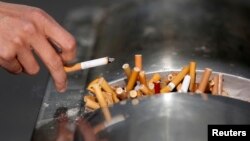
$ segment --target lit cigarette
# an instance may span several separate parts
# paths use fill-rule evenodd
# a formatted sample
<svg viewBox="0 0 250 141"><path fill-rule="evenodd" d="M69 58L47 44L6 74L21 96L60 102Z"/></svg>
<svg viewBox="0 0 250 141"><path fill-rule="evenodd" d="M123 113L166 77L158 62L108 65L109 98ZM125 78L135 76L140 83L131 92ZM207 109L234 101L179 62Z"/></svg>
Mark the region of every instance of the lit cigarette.
<svg viewBox="0 0 250 141"><path fill-rule="evenodd" d="M183 82L181 86L180 92L184 92L184 93L188 92L188 90L191 78L189 75L186 75L184 78Z"/></svg>
<svg viewBox="0 0 250 141"><path fill-rule="evenodd" d="M142 70L142 55L140 54L136 54L135 57L135 67L140 68L138 69Z"/></svg>
<svg viewBox="0 0 250 141"><path fill-rule="evenodd" d="M95 92L95 94L99 103L100 107L102 107L103 108L108 106L106 102L102 92L101 89L101 88L99 84L95 84L94 83L93 88Z"/></svg>
<svg viewBox="0 0 250 141"><path fill-rule="evenodd" d="M104 57L102 58L92 60L79 63L76 64L72 66L66 67L64 67L64 70L67 72L72 72L86 69L95 67L105 65L110 63L114 61L115 60L114 58Z"/></svg>
<svg viewBox="0 0 250 141"><path fill-rule="evenodd" d="M107 92L112 94L112 98L115 103L119 102L119 100L116 95L116 94L106 80L102 77L100 79L99 77L99 82L101 87Z"/></svg>
<svg viewBox="0 0 250 141"><path fill-rule="evenodd" d="M89 98L88 97L85 101L86 105L85 103L85 106L91 109L95 110L100 108L100 105L96 102Z"/></svg>
<svg viewBox="0 0 250 141"><path fill-rule="evenodd" d="M191 79L190 80L189 91L191 92L195 92L195 88L193 87L195 87L196 77L196 62L190 62L190 73L189 74Z"/></svg>
<svg viewBox="0 0 250 141"><path fill-rule="evenodd" d="M129 65L129 63L128 65L127 63L122 66L122 67L126 76L127 76L127 78L128 80L131 74L131 69Z"/></svg>
<svg viewBox="0 0 250 141"><path fill-rule="evenodd" d="M130 77L128 83L126 87L126 90L127 92L133 89L139 74L140 69L136 67L135 66Z"/></svg>
<svg viewBox="0 0 250 141"><path fill-rule="evenodd" d="M116 89L116 93L118 98L121 100L127 99L127 96L124 90L120 87L119 87L117 88Z"/></svg>
<svg viewBox="0 0 250 141"><path fill-rule="evenodd" d="M219 76L217 75L218 76L214 76L213 80L214 84L212 90L212 95L218 95L218 88L219 80Z"/></svg>
<svg viewBox="0 0 250 141"><path fill-rule="evenodd" d="M199 85L198 90L197 88L196 93L204 93L205 90L208 84L209 78L212 72L212 69L208 68L205 68L205 69L200 82Z"/></svg>
<svg viewBox="0 0 250 141"><path fill-rule="evenodd" d="M139 74L139 79L140 83L145 85L146 86L147 86L147 82L145 74L145 71L140 71Z"/></svg>
<svg viewBox="0 0 250 141"><path fill-rule="evenodd" d="M183 67L182 71L179 73L178 74L169 84L161 89L161 93L165 93L170 92L182 81L185 76L189 71L189 66L184 66L186 67Z"/></svg>
<svg viewBox="0 0 250 141"><path fill-rule="evenodd" d="M223 79L223 74L219 73L218 76L219 76L218 87L218 94L221 95L222 95L223 87L223 83L222 85Z"/></svg>
<svg viewBox="0 0 250 141"><path fill-rule="evenodd" d="M131 90L129 93L130 98L136 98L137 96L137 91L135 90Z"/></svg>
<svg viewBox="0 0 250 141"><path fill-rule="evenodd" d="M140 87L140 91L146 95L152 95L153 94L152 91L150 91L148 87L147 87L143 84L141 84Z"/></svg>
<svg viewBox="0 0 250 141"><path fill-rule="evenodd" d="M159 73L154 73L152 77L149 81L148 83L152 83L155 82L160 81L161 77Z"/></svg>

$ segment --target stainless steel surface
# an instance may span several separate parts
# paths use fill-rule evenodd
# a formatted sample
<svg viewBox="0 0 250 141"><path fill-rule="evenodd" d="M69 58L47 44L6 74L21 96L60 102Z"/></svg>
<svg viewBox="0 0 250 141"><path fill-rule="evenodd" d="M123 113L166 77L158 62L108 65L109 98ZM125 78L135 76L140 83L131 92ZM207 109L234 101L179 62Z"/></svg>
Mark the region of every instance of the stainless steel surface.
<svg viewBox="0 0 250 141"><path fill-rule="evenodd" d="M110 5L86 6L72 11L66 19L66 26L76 35L79 45L78 60L82 61L107 56L116 58L116 61L109 65L96 68L70 75L70 80L69 89L66 93L67 95L57 95L50 80L48 85L46 94L40 114L36 129L37 133L51 122L53 122L53 116L57 109L61 107L67 107L71 109L81 110L81 96L87 92L83 90L88 82L99 76L103 76L109 81L114 81L124 76L121 66L125 63L129 63L132 67L134 64L134 54L139 53L143 54L143 67L146 72L152 72L156 71L167 72L174 69L179 69L194 59L198 64L199 71L208 66L217 72L226 73L225 81L226 87L232 95L239 99L245 96L244 100L249 100L249 81L250 75L249 71L250 61L249 57L250 53L249 47L250 21L249 17L250 9L250 4L248 1L220 0L156 0L152 1L148 0L127 0L121 2L119 1L108 4ZM236 100L236 106L233 106L235 100L218 97L220 104L222 113L218 115L218 122L229 123L244 122L249 123L249 120L242 120L249 112L243 113L238 117L234 114L229 114L225 112L241 113L242 109L237 105L241 106L247 104ZM195 102L196 106L203 110L210 109L217 109L215 105L205 105L200 102ZM167 138L175 139L176 134L172 133ZM55 128L54 124L45 129ZM46 135L51 136L49 131L45 131ZM173 131L177 131L178 127L173 127ZM216 103L216 98L210 98ZM223 109L225 107L236 110ZM198 117L203 115L192 115ZM158 121L163 123L163 120ZM189 121L193 123L196 121ZM154 122L151 123L160 124Z"/></svg>
<svg viewBox="0 0 250 141"><path fill-rule="evenodd" d="M216 97L209 96L205 98L200 95L174 94L166 94L162 95L158 95L141 99L134 103L135 100L129 101L115 105L109 109L112 114L112 118L118 115L123 115L126 119L111 126L110 126L98 133L98 139L105 139L109 141L159 141L174 141L178 140L195 141L200 141L207 140L207 125L212 124L250 124L250 105L249 103L227 98L218 96ZM103 121L103 116L101 111L99 110L96 115L89 119L89 121L93 126L97 125Z"/></svg>

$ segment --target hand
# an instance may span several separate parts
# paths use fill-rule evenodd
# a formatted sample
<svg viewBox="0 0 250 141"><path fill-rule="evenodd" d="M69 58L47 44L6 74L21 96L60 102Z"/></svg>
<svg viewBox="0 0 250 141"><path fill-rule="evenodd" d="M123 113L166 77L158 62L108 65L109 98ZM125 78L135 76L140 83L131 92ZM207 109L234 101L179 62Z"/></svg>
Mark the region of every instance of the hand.
<svg viewBox="0 0 250 141"><path fill-rule="evenodd" d="M40 9L28 6L0 2L0 66L9 71L16 74L22 72L32 75L36 74L39 70L39 66L33 55L34 51L37 55L43 62L46 66L50 72L54 81L56 87L59 92L62 92L66 90L67 82L66 74L63 68L63 64L68 61L72 60L75 56L76 50L75 43L75 39L66 31L50 16ZM59 54L57 53L48 40L48 39L59 45L63 53Z"/></svg>

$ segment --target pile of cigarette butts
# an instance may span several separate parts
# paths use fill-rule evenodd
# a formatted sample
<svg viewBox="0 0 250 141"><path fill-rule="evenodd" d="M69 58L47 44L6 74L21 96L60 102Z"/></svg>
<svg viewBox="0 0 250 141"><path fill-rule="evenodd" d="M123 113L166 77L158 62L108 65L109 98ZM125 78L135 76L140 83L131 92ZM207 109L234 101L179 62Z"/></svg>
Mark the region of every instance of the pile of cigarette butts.
<svg viewBox="0 0 250 141"><path fill-rule="evenodd" d="M123 100L129 99L133 99L144 96L150 96L158 94L166 94L170 92L176 92L185 93L190 92L198 94L204 94L221 95L225 96L228 94L222 89L223 75L221 74L214 74L213 78L209 79L212 74L212 69L208 68L205 68L200 81L197 84L196 79L196 62L190 62L189 65L183 67L181 71L177 72L171 72L164 76L159 73L152 74L151 78L147 78L145 71L143 71L142 66L142 54L135 54L135 66L132 70L129 64L123 64L122 68L126 76L126 85L122 86L111 86L103 77L99 77L88 84L87 89L90 94L85 95L83 99L85 103L85 107L93 111L97 109L102 108L108 107Z"/></svg>

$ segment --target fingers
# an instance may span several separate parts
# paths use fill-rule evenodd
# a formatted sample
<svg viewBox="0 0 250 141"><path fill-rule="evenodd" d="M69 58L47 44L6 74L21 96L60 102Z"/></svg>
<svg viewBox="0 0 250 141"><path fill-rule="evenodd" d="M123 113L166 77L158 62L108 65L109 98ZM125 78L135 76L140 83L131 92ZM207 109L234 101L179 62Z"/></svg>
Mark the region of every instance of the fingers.
<svg viewBox="0 0 250 141"><path fill-rule="evenodd" d="M39 26L43 28L44 29L41 29L48 38L50 39L61 48L62 52L61 56L63 60L63 61L67 62L70 61L75 58L76 52L76 42L73 36L68 32L61 26L51 17L47 14L41 10L36 9L34 13L35 13L36 18L42 18L43 20L42 25Z"/></svg>
<svg viewBox="0 0 250 141"><path fill-rule="evenodd" d="M32 46L37 54L42 60L50 72L57 90L60 92L64 92L66 90L67 84L66 74L63 68L63 64L61 59L59 56L52 47L47 40L47 39L41 36L36 36L38 37L33 37L32 44L31 42Z"/></svg>
<svg viewBox="0 0 250 141"><path fill-rule="evenodd" d="M16 58L13 59L9 61L5 61L7 60L0 59L0 66L7 70L9 72L14 73L12 74L17 74L22 72L22 67Z"/></svg>
<svg viewBox="0 0 250 141"><path fill-rule="evenodd" d="M40 68L32 53L30 48L25 47L21 47L23 48L19 50L17 56L17 58L22 66L23 66L24 70L24 72L25 72L31 75L34 75L38 73Z"/></svg>

